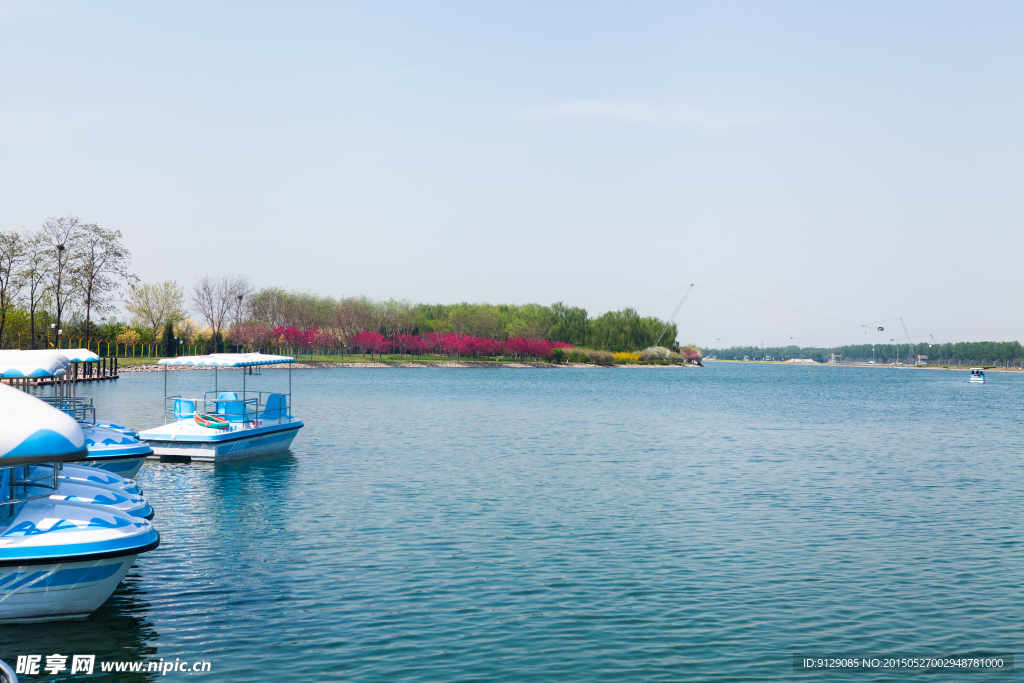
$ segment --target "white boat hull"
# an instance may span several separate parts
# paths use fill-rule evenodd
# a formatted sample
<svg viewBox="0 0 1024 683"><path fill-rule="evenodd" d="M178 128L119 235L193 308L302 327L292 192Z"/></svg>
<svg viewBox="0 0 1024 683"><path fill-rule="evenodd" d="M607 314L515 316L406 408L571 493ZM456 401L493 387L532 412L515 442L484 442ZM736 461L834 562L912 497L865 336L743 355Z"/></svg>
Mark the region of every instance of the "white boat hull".
<svg viewBox="0 0 1024 683"><path fill-rule="evenodd" d="M125 479L134 479L137 474L148 457L143 455L142 457L121 459L99 460L91 460L79 461L76 464L92 467L116 474Z"/></svg>
<svg viewBox="0 0 1024 683"><path fill-rule="evenodd" d="M134 562L136 555L132 554L114 558L76 562L62 562L0 567L0 623L24 623L86 617L97 609L107 600Z"/></svg>
<svg viewBox="0 0 1024 683"><path fill-rule="evenodd" d="M187 458L196 461L220 462L269 454L287 450L298 432L297 428L261 434L259 433L229 441L220 442L188 441L183 439L172 441L149 441L155 457Z"/></svg>

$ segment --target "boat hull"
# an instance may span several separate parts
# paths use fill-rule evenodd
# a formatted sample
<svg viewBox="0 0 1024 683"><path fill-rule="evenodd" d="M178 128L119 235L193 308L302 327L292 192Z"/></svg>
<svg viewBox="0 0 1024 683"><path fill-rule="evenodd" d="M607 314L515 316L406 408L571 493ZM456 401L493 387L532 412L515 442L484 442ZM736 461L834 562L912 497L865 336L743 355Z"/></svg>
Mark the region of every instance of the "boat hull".
<svg viewBox="0 0 1024 683"><path fill-rule="evenodd" d="M243 431L237 438L214 441L202 441L179 438L172 441L166 441L146 439L153 451L153 457L163 458L186 459L196 461L219 462L270 454L287 450L290 446L302 424L292 428L261 433L259 429Z"/></svg>
<svg viewBox="0 0 1024 683"><path fill-rule="evenodd" d="M89 459L77 462L74 464L82 465L99 469L115 474L125 479L134 479L138 473L148 456L142 456L120 459L105 459L101 460L93 459Z"/></svg>
<svg viewBox="0 0 1024 683"><path fill-rule="evenodd" d="M119 557L95 560L0 566L0 623L21 623L60 620L86 617L100 607L109 597L132 565L137 555L131 554Z"/></svg>

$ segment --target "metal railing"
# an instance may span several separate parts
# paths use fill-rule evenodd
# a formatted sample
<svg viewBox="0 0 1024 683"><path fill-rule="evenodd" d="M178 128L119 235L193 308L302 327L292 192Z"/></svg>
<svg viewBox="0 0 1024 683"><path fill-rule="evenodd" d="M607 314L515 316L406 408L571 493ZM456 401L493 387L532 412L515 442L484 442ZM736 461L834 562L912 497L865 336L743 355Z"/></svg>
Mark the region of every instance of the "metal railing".
<svg viewBox="0 0 1024 683"><path fill-rule="evenodd" d="M73 417L79 422L94 425L96 424L96 412L92 397L88 396L59 397L57 396L39 396L38 398L44 402Z"/></svg>
<svg viewBox="0 0 1024 683"><path fill-rule="evenodd" d="M59 466L54 463L42 463L36 467L52 467L52 473L34 477L30 476L30 466L23 465L4 469L10 470L10 478L7 490L0 501L0 505L16 505L31 500L48 497L57 491L59 484L58 480ZM44 492L34 495L29 495L30 489L42 489Z"/></svg>
<svg viewBox="0 0 1024 683"><path fill-rule="evenodd" d="M243 429L260 426L264 423L271 424L283 424L290 415L290 395L282 392L248 391L235 392L227 391L206 391L201 398L178 395L164 397L165 425L169 416L174 422L178 419L174 412L175 401L191 401L195 407L195 415L203 414L218 415L227 419L233 424L240 423ZM266 398L271 395L279 395L285 399L283 406L269 409L278 413L276 417L264 417L267 411ZM227 413L228 405L242 405L241 412ZM220 399L219 396L224 393L234 393L241 397L234 399ZM221 406L225 408L224 412L218 411ZM256 425L256 421L262 424Z"/></svg>

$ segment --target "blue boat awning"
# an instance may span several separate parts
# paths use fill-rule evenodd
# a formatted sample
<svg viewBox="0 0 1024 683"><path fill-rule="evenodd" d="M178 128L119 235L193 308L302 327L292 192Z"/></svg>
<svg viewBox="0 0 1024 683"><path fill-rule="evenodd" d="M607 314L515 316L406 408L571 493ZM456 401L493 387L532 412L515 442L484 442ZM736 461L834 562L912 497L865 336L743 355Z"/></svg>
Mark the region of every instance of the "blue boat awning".
<svg viewBox="0 0 1024 683"><path fill-rule="evenodd" d="M5 385L0 385L0 467L13 466L32 463L65 461L82 459L86 453L85 437L81 428L74 418L50 406L34 396Z"/></svg>
<svg viewBox="0 0 1024 683"><path fill-rule="evenodd" d="M66 357L54 351L38 350L5 350L0 352L0 377L7 378L22 378L27 377L46 378L63 376L70 362Z"/></svg>

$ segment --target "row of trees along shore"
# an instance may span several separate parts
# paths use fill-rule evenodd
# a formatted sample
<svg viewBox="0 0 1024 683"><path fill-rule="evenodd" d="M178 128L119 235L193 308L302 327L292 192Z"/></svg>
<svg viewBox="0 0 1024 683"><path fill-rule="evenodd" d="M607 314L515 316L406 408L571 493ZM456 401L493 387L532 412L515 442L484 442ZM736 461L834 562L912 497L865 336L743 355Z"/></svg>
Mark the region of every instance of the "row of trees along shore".
<svg viewBox="0 0 1024 683"><path fill-rule="evenodd" d="M142 345L147 356L234 350L263 350L316 355L356 353L469 357L569 358L555 350L573 347L627 355L658 343L675 351L672 360L680 359L676 326L627 308L590 317L585 309L562 304L417 304L397 300L378 301L363 297L337 298L273 287L256 290L245 276L204 276L186 288L174 281L142 282L130 271L131 255L118 232L68 216L47 219L38 231L0 231L0 348L86 347L106 355L125 354ZM131 319L124 323L112 315L121 303ZM696 347L688 347L690 361L700 358Z"/></svg>
<svg viewBox="0 0 1024 683"><path fill-rule="evenodd" d="M1002 365L1019 366L1024 364L1024 347L1017 341L1005 342L968 342L904 345L890 344L864 344L840 346L827 348L790 346L780 347L760 347L746 346L723 349L702 348L703 357L714 357L722 360L763 359L766 355L778 360L804 358L822 362L830 360L837 353L841 362L864 363L874 359L876 363L885 364L896 362L917 362L918 356L927 356L926 363L930 365Z"/></svg>

